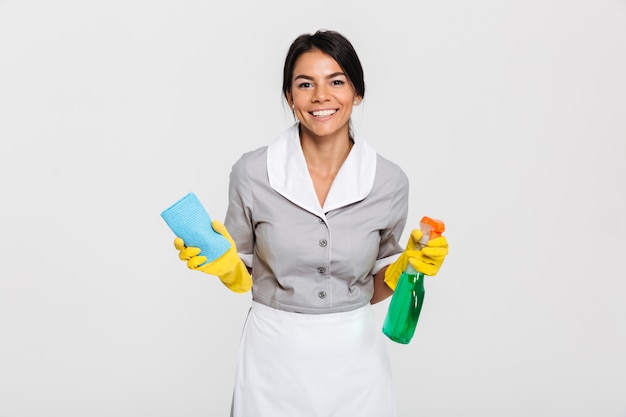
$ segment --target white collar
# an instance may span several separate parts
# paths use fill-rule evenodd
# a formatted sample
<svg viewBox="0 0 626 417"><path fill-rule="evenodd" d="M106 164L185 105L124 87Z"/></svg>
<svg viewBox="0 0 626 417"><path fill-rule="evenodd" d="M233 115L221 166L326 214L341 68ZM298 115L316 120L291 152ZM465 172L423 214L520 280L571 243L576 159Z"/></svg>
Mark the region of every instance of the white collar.
<svg viewBox="0 0 626 417"><path fill-rule="evenodd" d="M376 169L377 153L366 142L355 137L353 147L334 180L323 207L320 206L306 163L299 139L299 130L297 122L285 131L282 135L268 146L267 155L267 167L269 183L272 188L290 201L307 210L322 217L328 212L364 199L370 192L373 186Z"/></svg>

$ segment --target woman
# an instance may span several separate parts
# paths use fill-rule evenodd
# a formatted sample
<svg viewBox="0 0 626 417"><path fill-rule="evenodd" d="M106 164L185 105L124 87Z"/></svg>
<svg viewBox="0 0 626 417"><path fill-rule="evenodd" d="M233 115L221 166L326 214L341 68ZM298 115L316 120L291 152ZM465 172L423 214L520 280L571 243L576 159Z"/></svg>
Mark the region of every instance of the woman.
<svg viewBox="0 0 626 417"><path fill-rule="evenodd" d="M229 204L224 225L215 220L212 227L231 242L231 249L222 257L207 264L198 248L186 247L180 237L174 242L181 259L186 260L189 267L217 276L233 291L245 293L251 286L253 299L242 337L231 414L237 417L262 416L274 417L289 416L396 416L396 410L390 366L381 329L376 326L371 305L388 297L409 261L419 272L435 275L447 253L446 237L434 238L423 250L413 250L422 233L414 229L404 252L398 242L406 224L408 201L408 178L398 166L382 157L354 134L350 121L352 110L364 99L365 89L362 67L354 48L344 36L334 31L319 31L311 35L301 35L291 44L284 66L283 94L298 121L271 144L245 154L234 164L230 177Z"/></svg>

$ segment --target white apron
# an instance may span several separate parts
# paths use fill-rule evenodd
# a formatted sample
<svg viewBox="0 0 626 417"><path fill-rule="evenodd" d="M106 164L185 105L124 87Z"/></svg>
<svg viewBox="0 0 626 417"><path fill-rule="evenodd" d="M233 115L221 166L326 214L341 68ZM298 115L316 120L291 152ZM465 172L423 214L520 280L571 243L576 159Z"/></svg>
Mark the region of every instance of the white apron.
<svg viewBox="0 0 626 417"><path fill-rule="evenodd" d="M354 311L316 315L287 312L274 309L253 301L243 332L235 383L231 417L396 417L396 406L390 364L382 332L376 325L372 308L369 304Z"/></svg>

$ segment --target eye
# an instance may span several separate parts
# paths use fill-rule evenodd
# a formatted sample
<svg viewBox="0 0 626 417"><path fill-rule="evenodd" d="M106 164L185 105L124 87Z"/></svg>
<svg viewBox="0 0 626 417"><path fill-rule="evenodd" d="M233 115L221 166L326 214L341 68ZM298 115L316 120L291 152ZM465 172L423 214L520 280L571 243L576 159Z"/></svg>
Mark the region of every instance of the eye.
<svg viewBox="0 0 626 417"><path fill-rule="evenodd" d="M331 85L336 86L341 86L345 84L345 81L341 80L333 80L331 83Z"/></svg>
<svg viewBox="0 0 626 417"><path fill-rule="evenodd" d="M303 82L299 84L298 83L298 88L305 89L311 88L311 83L307 82Z"/></svg>

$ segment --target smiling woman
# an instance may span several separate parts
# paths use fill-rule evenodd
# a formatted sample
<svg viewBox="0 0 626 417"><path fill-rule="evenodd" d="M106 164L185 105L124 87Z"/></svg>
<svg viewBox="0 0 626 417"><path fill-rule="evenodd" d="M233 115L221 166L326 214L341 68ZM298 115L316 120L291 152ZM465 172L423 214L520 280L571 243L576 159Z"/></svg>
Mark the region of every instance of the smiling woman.
<svg viewBox="0 0 626 417"><path fill-rule="evenodd" d="M343 35L332 31L319 31L311 35L301 35L290 46L284 65L283 94L298 121L268 146L246 153L233 165L230 177L229 204L224 225L214 220L213 228L228 239L238 256L208 262L199 249L186 247L179 237L176 242L180 258L187 261L189 267L220 276L229 288L243 288L240 284L252 282L253 302L242 334L232 407L232 416L290 417L328 416L395 417L396 409L391 371L383 334L376 325L371 305L392 295L398 276L387 271L401 271L418 258L436 271L447 254L447 242L444 237L420 251L403 251L398 241L405 227L408 204L408 180L401 168L381 156L355 133L350 122L353 107L363 101L365 90L362 67L354 48Z"/></svg>

